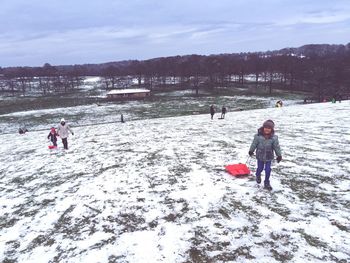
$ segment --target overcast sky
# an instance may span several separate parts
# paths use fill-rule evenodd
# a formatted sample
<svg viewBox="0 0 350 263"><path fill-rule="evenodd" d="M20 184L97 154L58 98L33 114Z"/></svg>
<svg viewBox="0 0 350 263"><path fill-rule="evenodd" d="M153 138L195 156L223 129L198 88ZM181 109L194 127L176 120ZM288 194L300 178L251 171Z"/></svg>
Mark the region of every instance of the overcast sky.
<svg viewBox="0 0 350 263"><path fill-rule="evenodd" d="M145 59L157 57L190 54L210 54L273 50L288 47L296 47L306 44L326 43L331 44L345 44L350 42L350 0L180 0L10 0L0 0L0 66L41 66L47 62L53 65L95 63L133 59Z"/></svg>

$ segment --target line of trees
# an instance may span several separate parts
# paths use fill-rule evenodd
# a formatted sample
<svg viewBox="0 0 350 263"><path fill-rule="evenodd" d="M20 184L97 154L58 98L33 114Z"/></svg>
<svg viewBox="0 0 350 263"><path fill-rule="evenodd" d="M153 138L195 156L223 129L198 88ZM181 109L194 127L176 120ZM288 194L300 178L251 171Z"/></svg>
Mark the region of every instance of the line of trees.
<svg viewBox="0 0 350 263"><path fill-rule="evenodd" d="M53 66L46 64L42 67L26 67L0 68L0 90L7 90L21 92L34 89L40 91L44 94L51 92L67 92L80 86L84 76L100 76L102 85L107 89L126 87L133 85L147 87L151 89L162 88L194 88L198 94L200 89L220 90L220 86L227 88L234 86L250 86L267 89L270 94L274 88L295 91L306 91L311 92L319 99L341 93L350 93L350 43L346 45L309 45L298 48L267 52L213 55L207 56L196 55L165 57L142 61L135 60L100 64L92 64L68 66ZM137 80L136 84L133 80Z"/></svg>
<svg viewBox="0 0 350 263"><path fill-rule="evenodd" d="M52 93L66 93L77 88L81 85L84 78L83 72L78 66L73 69L68 71L64 70L59 70L47 63L42 67L21 67L0 69L0 91L8 91L13 93L20 92L24 94L29 91L35 91L43 94Z"/></svg>

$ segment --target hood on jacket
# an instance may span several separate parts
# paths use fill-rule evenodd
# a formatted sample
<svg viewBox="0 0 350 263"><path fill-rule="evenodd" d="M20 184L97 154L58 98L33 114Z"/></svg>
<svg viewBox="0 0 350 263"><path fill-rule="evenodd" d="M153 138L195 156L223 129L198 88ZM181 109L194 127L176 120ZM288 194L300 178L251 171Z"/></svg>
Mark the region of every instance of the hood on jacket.
<svg viewBox="0 0 350 263"><path fill-rule="evenodd" d="M63 127L65 124L65 119L63 117L60 122L60 123Z"/></svg>
<svg viewBox="0 0 350 263"><path fill-rule="evenodd" d="M264 136L265 135L264 132L264 127L263 126L259 128L258 131L258 135L260 135ZM271 139L273 137L275 132L274 129L271 129L271 134L269 136Z"/></svg>
<svg viewBox="0 0 350 263"><path fill-rule="evenodd" d="M270 129L274 129L275 125L273 121L269 119L270 120L268 120L263 123L263 127L270 128Z"/></svg>

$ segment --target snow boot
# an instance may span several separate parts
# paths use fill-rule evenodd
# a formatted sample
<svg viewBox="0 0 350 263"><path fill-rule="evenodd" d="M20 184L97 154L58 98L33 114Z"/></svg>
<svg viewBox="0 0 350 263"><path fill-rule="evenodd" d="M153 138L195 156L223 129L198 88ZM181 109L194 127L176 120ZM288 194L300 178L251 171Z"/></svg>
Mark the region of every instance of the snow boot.
<svg viewBox="0 0 350 263"><path fill-rule="evenodd" d="M261 182L261 175L256 175L256 181L259 185Z"/></svg>
<svg viewBox="0 0 350 263"><path fill-rule="evenodd" d="M264 189L271 191L272 189L272 188L269 182L264 182Z"/></svg>

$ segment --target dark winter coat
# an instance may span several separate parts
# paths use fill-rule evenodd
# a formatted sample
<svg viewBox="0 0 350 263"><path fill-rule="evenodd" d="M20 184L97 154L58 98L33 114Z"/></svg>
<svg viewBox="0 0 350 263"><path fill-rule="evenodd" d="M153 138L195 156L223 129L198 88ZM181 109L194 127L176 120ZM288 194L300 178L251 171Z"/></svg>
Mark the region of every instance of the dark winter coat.
<svg viewBox="0 0 350 263"><path fill-rule="evenodd" d="M210 108L210 114L213 115L214 115L215 111L214 107L212 105Z"/></svg>
<svg viewBox="0 0 350 263"><path fill-rule="evenodd" d="M57 142L57 138L58 134L55 132L56 133L52 133L50 132L47 138L50 139L51 142L56 143Z"/></svg>
<svg viewBox="0 0 350 263"><path fill-rule="evenodd" d="M274 133L273 129L272 132L268 138L265 138L264 134L263 133L263 127L262 127L257 131L259 132L255 135L249 151L253 153L256 149L256 156L258 160L266 162L266 161L270 161L274 159L274 152L275 152L277 156L282 156L281 149L279 143L278 136L274 134Z"/></svg>
<svg viewBox="0 0 350 263"><path fill-rule="evenodd" d="M28 130L25 128L19 128L19 134L25 134Z"/></svg>

